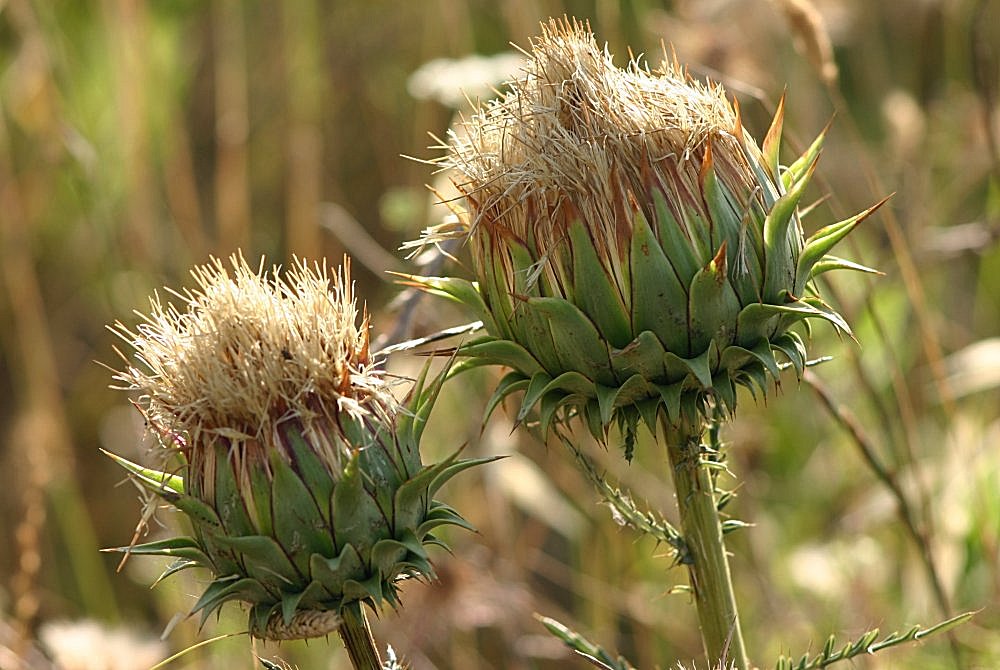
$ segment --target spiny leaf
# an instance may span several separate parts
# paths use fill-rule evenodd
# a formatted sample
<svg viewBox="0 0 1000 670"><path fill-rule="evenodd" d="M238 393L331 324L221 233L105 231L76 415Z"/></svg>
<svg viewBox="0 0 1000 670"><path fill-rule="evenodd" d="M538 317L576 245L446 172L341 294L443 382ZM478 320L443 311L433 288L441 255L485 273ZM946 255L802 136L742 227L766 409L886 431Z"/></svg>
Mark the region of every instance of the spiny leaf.
<svg viewBox="0 0 1000 670"><path fill-rule="evenodd" d="M508 396L518 391L526 389L530 383L530 379L526 377L519 371L512 371L503 377L498 384L487 404L484 413L483 423L484 425L500 403Z"/></svg>
<svg viewBox="0 0 1000 670"><path fill-rule="evenodd" d="M795 278L797 269L795 263L798 242L789 242L790 234L797 237L796 209L815 169L815 163L806 174L794 184L790 190L777 201L767 214L764 225L765 271L763 297L766 302L777 302L780 291L787 290Z"/></svg>
<svg viewBox="0 0 1000 670"><path fill-rule="evenodd" d="M478 288L477 284L461 278L441 277L425 277L389 271L389 273L403 279L402 284L418 288L428 293L449 299L472 309L477 319L482 320L490 332L496 332L495 324Z"/></svg>
<svg viewBox="0 0 1000 670"><path fill-rule="evenodd" d="M792 658L783 656L779 658L776 664L776 670L814 670L827 667L841 661L863 654L873 654L879 651L908 642L917 641L934 634L943 632L968 621L974 616L974 612L966 612L927 628L917 625L904 632L895 632L878 641L879 630L875 629L868 631L853 642L848 642L839 650L835 650L836 645L834 635L828 638L822 650L815 657L805 653L796 663Z"/></svg>
<svg viewBox="0 0 1000 670"><path fill-rule="evenodd" d="M614 657L601 647L591 642L576 632L557 621L548 617L536 615L537 619L546 627L551 634L563 641L565 645L588 660L595 665L606 670L636 670L633 666L621 656Z"/></svg>
<svg viewBox="0 0 1000 670"><path fill-rule="evenodd" d="M793 290L796 295L802 294L806 283L812 275L813 266L817 264L840 241L859 224L886 203L893 196L891 194L871 207L845 220L826 226L807 239L798 260L794 279Z"/></svg>
<svg viewBox="0 0 1000 670"><path fill-rule="evenodd" d="M184 481L181 476L143 467L104 449L99 450L125 469L149 490L162 496L166 493L184 494Z"/></svg>
<svg viewBox="0 0 1000 670"><path fill-rule="evenodd" d="M838 270L851 270L869 274L884 276L884 273L870 267L845 259L828 254L815 264L810 273L810 279L829 271Z"/></svg>
<svg viewBox="0 0 1000 670"><path fill-rule="evenodd" d="M762 142L761 149L772 180L777 180L779 173L779 159L780 141L783 127L785 100L785 93L783 92L778 104L770 126Z"/></svg>
<svg viewBox="0 0 1000 670"><path fill-rule="evenodd" d="M654 538L658 542L662 543L672 548L675 562L688 551L682 534L667 521L658 515L648 511L644 512L640 510L627 491L611 485L604 476L598 473L593 461L574 445L569 439L563 438L563 443L575 457L575 461L583 473L588 478L611 509L615 521Z"/></svg>
<svg viewBox="0 0 1000 670"><path fill-rule="evenodd" d="M197 542L191 537L176 537L136 545L104 549L101 551L143 555L154 555L169 556L194 561L201 565L210 566L211 562Z"/></svg>
<svg viewBox="0 0 1000 670"><path fill-rule="evenodd" d="M830 126L829 122L826 127L822 130L806 151L787 168L782 176L783 183L786 188L790 188L792 184L798 181L817 161Z"/></svg>

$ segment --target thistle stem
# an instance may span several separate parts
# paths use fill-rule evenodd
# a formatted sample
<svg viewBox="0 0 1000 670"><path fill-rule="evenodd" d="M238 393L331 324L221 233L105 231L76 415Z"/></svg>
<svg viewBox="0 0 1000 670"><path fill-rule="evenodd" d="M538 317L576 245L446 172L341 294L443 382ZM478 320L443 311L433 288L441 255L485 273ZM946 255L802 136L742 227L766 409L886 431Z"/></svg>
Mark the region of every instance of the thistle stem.
<svg viewBox="0 0 1000 670"><path fill-rule="evenodd" d="M382 663L367 620L360 601L354 601L344 606L341 611L342 622L338 631L350 658L354 670L381 670Z"/></svg>
<svg viewBox="0 0 1000 670"><path fill-rule="evenodd" d="M699 418L682 419L675 426L663 418L661 426L668 452L687 553L684 561L689 571L691 587L696 603L705 651L711 667L734 667L738 670L748 670L748 664L721 527L710 463L703 458L701 445L706 423Z"/></svg>

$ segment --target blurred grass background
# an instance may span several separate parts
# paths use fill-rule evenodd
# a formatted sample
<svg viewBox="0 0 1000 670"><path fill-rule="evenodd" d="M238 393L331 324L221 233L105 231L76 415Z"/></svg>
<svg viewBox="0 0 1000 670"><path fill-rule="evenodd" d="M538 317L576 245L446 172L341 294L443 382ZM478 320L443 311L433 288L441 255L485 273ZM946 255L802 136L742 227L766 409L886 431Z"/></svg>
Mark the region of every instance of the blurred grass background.
<svg viewBox="0 0 1000 670"><path fill-rule="evenodd" d="M200 576L178 576L148 591L162 565L134 559L116 576L116 558L96 550L128 543L140 509L135 491L97 447L141 459L141 421L95 360L115 364L114 339L104 325L131 316L158 287L185 285L189 266L238 249L280 262L295 254L337 262L345 249L354 253L357 283L381 331L395 327L394 288L382 269L410 267L393 250L442 215L423 186L435 178L429 166L399 156L434 157L427 133L444 134L465 91L475 96L478 82L515 73L509 59L421 66L436 60L511 53L510 41L526 47L540 20L565 13L587 19L623 65L630 47L656 63L665 40L695 75L719 78L739 98L750 133L761 137L784 87L788 90L785 129L797 150L834 118L813 197L834 193L805 222L810 228L854 212L895 191L891 204L855 234L851 256L886 272L882 278L835 277L826 293L855 323L860 346L817 329L812 351L837 355L813 373L839 415L826 409L813 389L789 377L764 407L745 397L738 422L726 432L738 496L730 511L755 527L729 537L750 654L764 668L780 655L819 649L829 632L844 641L876 626L888 632L974 608L980 613L954 635L965 668L1000 668L1000 118L1000 7L988 1L606 1L511 0L212 2L111 0L90 3L5 0L0 10L0 668L49 667L43 648L69 668L144 667L211 635L244 630L244 614L235 607L199 632L195 621L180 621L165 642L156 642L165 625L193 604ZM375 634L418 668L584 668L544 632L531 613L555 616L643 668L668 667L701 655L693 606L666 585L686 582L682 570L667 572L658 547L617 526L562 450L513 434L501 411L481 433L481 410L497 376L481 371L451 385L436 410L425 448L431 460L468 441L470 451L515 455L457 480L442 492L481 532L449 536L455 555L437 554L440 584L406 586L403 611L378 621ZM646 441L630 467L615 452L592 454L646 506L673 512L664 461ZM958 668L944 637L854 663L863 668ZM302 668L346 668L338 640L254 648ZM251 667L254 659L245 635L207 645L174 664L186 668ZM464 315L425 301L413 326L417 333L461 322ZM393 366L404 373L419 363L397 359Z"/></svg>

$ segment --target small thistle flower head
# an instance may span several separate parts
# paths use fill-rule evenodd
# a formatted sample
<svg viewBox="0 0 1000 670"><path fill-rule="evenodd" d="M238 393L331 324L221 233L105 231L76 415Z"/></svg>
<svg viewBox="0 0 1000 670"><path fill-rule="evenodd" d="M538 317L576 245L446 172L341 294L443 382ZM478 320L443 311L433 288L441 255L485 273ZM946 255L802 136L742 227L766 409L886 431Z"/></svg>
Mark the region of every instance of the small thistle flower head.
<svg viewBox="0 0 1000 670"><path fill-rule="evenodd" d="M197 288L174 294L182 306L152 298L150 312L133 330L120 323L113 328L134 350L133 360L115 378L136 394L148 424L164 447L164 464L176 457L179 467L153 470L114 456L143 486L188 516L193 535L120 548L125 553L166 555L178 558L166 573L194 566L208 567L216 577L192 610L207 617L230 599L251 604L250 632L258 638L285 639L321 636L336 628L343 605L358 600L377 606L396 603L396 580L407 576L432 577L424 544L437 542L430 530L445 523L467 525L454 511L431 498L438 486L474 462L450 459L431 467L422 466L418 446L423 426L440 386L440 378L426 386L422 376L404 407L396 401L369 348L368 317L355 306L348 264L334 277L323 266L298 263L288 274L251 268L237 255L228 269L219 259L192 272Z"/></svg>
<svg viewBox="0 0 1000 670"><path fill-rule="evenodd" d="M509 93L486 104L451 138L442 161L463 197L456 223L431 232L427 237L467 237L477 282L448 278L413 278L424 287L474 307L490 336L464 346L467 356L513 368L494 400L524 390L519 421L537 408L543 433L555 418L582 415L597 437L604 440L609 423L619 421L628 435L641 418L652 426L662 408L673 422L686 412L734 409L737 383L764 393L769 375L777 380L780 357L787 358L800 374L806 361L804 343L791 326L806 319L823 319L849 334L848 323L816 295L810 282L818 273L837 268L868 269L826 254L872 210L804 236L797 207L815 167L823 136L788 167L777 163L783 113L780 108L761 146L743 128L738 106L729 102L721 86L695 81L673 60L654 73L636 62L621 70L582 23L553 19L534 42L523 76L511 84Z"/></svg>

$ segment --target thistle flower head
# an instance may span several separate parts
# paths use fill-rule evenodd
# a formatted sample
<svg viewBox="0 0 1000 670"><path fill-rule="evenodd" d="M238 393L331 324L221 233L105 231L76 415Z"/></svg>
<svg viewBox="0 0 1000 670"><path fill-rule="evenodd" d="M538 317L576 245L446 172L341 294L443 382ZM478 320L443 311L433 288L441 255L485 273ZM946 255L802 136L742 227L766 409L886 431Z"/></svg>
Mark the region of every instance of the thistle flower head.
<svg viewBox="0 0 1000 670"><path fill-rule="evenodd" d="M429 532L439 524L466 524L453 510L430 498L442 483L474 462L451 459L427 468L420 463L419 438L441 382L418 380L405 407L396 402L369 349L368 314L357 312L350 283L349 264L331 278L324 266L299 263L286 275L251 268L237 255L228 270L219 259L192 272L198 288L174 294L183 307L152 298L150 314L133 330L120 323L113 328L134 350L134 361L115 377L138 395L139 406L169 455L177 454L181 464L176 473L149 469L115 457L144 486L188 516L193 535L120 549L128 553L170 555L179 559L166 573L197 565L209 568L216 577L192 610L206 617L229 599L251 603L250 632L258 637L281 639L324 635L337 626L341 606L360 599L376 606L396 602L396 581L404 576L432 577L424 543L437 541Z"/></svg>
<svg viewBox="0 0 1000 670"><path fill-rule="evenodd" d="M822 136L789 167L777 163L782 119L780 107L761 146L743 128L738 106L728 101L720 85L696 82L672 59L654 72L635 61L620 70L583 23L553 20L533 43L527 68L507 94L480 107L459 133L452 133L443 161L463 197L456 226L432 231L429 236L467 236L477 280L416 278L424 287L473 306L490 336L464 346L466 356L513 367L494 400L524 390L519 420L537 407L543 429L558 417L581 414L600 439L613 419L632 429L641 417L652 425L663 408L674 421L685 411L735 408L735 384L765 391L768 374L778 379L778 356L787 358L800 373L806 361L803 341L791 327L803 319L820 318L849 333L849 325L814 293L810 283L817 273L836 268L868 269L827 255L828 250L872 210L824 228L806 240L797 208L820 151Z"/></svg>

